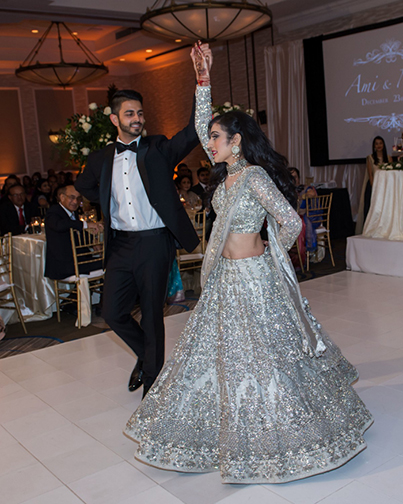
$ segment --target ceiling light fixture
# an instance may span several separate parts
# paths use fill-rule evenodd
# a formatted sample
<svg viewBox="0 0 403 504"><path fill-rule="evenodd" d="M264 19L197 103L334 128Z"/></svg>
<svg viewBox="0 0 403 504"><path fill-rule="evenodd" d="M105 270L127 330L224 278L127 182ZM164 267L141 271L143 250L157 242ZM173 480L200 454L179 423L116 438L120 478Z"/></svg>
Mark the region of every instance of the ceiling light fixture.
<svg viewBox="0 0 403 504"><path fill-rule="evenodd" d="M35 34L39 33L39 30L37 29L33 29L32 28L31 33Z"/></svg>
<svg viewBox="0 0 403 504"><path fill-rule="evenodd" d="M141 28L146 30L172 39L179 37L188 41L196 41L200 39L204 41L226 40L246 35L272 23L272 14L268 7L259 0L156 0L154 4L140 19Z"/></svg>
<svg viewBox="0 0 403 504"><path fill-rule="evenodd" d="M152 51L152 49L146 49L145 52L147 53L151 53Z"/></svg>
<svg viewBox="0 0 403 504"><path fill-rule="evenodd" d="M28 55L24 61L15 72L16 76L35 83L39 84L63 87L83 84L97 79L108 73L108 69L63 22L52 22L48 28ZM39 63L38 54L50 32L54 25L57 31L57 37L60 60L59 63ZM63 55L62 40L60 29L62 26L78 46L82 53L83 62L66 62Z"/></svg>

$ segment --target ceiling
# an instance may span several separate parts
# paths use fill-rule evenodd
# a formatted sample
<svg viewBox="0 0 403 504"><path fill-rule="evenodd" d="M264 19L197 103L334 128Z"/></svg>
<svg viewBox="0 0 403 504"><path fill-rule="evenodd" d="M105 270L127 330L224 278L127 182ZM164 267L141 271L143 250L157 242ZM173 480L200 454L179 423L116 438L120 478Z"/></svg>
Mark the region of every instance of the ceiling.
<svg viewBox="0 0 403 504"><path fill-rule="evenodd" d="M140 30L139 19L156 0L0 0L0 73L12 73L26 57L51 21L64 21L73 32L77 32L78 36L95 55L108 66L111 74L117 75L138 73L181 61L188 58L188 48L180 49L185 43L160 39ZM390 3L386 0L268 0L264 1L272 12L276 29L280 34L293 30ZM40 62L53 62L58 60L58 54L55 29L49 36L40 53ZM62 32L65 61L78 60L77 46L66 32ZM31 30L39 30L35 35ZM176 0L179 4L185 0Z"/></svg>

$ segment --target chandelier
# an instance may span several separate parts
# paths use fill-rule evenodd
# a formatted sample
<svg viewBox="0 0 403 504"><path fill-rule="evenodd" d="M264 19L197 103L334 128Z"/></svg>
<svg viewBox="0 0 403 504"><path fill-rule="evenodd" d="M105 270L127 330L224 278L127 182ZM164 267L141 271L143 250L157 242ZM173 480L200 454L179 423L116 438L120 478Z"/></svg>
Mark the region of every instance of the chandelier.
<svg viewBox="0 0 403 504"><path fill-rule="evenodd" d="M170 38L179 38L194 41L200 39L204 41L226 40L231 38L240 37L255 31L260 28L270 25L272 21L271 11L259 0L160 0L156 0L154 4L140 19L141 27L146 30Z"/></svg>
<svg viewBox="0 0 403 504"><path fill-rule="evenodd" d="M16 76L38 84L64 87L77 85L86 83L97 79L108 73L108 69L63 22L52 22L45 32L23 62L15 72ZM58 63L40 63L38 59L38 54L54 25L57 30L57 34L60 62ZM63 55L62 38L60 30L62 26L83 53L84 62L66 62Z"/></svg>

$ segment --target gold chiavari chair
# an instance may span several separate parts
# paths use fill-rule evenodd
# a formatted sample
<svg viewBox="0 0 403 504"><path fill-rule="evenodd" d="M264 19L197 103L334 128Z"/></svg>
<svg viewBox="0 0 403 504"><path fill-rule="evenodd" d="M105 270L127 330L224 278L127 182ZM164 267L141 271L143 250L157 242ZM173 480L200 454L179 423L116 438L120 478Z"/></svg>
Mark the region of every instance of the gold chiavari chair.
<svg viewBox="0 0 403 504"><path fill-rule="evenodd" d="M202 210L197 212L188 212L189 217L200 239L200 243L196 249L191 254L182 249L177 251L177 260L179 271L183 271L201 268L206 248L206 210Z"/></svg>
<svg viewBox="0 0 403 504"><path fill-rule="evenodd" d="M8 233L7 235L0 237L0 307L2 308L16 310L25 334L27 334L27 331L15 291L13 276L12 237L11 233Z"/></svg>
<svg viewBox="0 0 403 504"><path fill-rule="evenodd" d="M97 292L100 294L104 279L104 262L105 252L103 231L95 232L93 230L85 229L81 232L74 229L70 229L70 233L74 262L75 274L67 278L60 280L54 280L56 297L57 317L60 323L60 307L68 303L77 303L78 324L78 328L81 328L82 313L81 308L81 297L80 282L84 280L88 281L90 293ZM80 273L80 265L94 265L95 269L88 274ZM68 299L62 296L68 294Z"/></svg>
<svg viewBox="0 0 403 504"><path fill-rule="evenodd" d="M330 213L333 194L332 194L306 198L306 214L309 219L316 224L319 223L319 227L315 230L317 237L317 248L328 248L330 253L332 265L335 267L330 238ZM309 271L310 252L307 249L307 271Z"/></svg>

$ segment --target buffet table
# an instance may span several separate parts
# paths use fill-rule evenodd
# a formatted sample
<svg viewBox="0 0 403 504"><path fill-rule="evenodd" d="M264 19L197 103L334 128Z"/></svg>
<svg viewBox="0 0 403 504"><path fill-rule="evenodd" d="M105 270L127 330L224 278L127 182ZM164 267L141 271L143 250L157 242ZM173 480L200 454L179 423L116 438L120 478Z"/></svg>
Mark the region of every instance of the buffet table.
<svg viewBox="0 0 403 504"><path fill-rule="evenodd" d="M363 236L367 238L374 238L397 241L403 240L403 171L395 170L377 170L375 173L372 191L370 210L366 219L363 231Z"/></svg>

